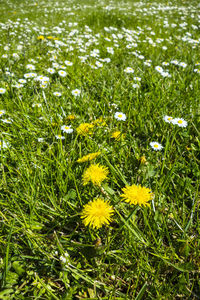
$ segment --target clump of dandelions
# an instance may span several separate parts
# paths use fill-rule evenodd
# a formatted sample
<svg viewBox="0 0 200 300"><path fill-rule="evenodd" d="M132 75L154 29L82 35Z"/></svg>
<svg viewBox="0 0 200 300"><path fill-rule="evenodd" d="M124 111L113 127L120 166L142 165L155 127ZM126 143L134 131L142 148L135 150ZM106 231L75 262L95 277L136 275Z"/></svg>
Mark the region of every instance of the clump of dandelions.
<svg viewBox="0 0 200 300"><path fill-rule="evenodd" d="M93 164L88 168L87 168L83 174L82 178L83 180L83 185L87 185L90 181L95 185L100 186L103 181L108 178L107 176L109 173L108 168L104 166L102 166L98 164Z"/></svg>
<svg viewBox="0 0 200 300"><path fill-rule="evenodd" d="M142 206L149 206L149 204L148 202L153 199L154 195L149 188L143 187L140 185L130 185L132 186L127 186L122 189L123 192L124 193L119 196L122 197L124 201L129 203L132 204Z"/></svg>
<svg viewBox="0 0 200 300"><path fill-rule="evenodd" d="M114 213L113 207L107 202L100 198L97 198L85 205L83 210L81 214L81 217L85 226L90 226L90 227L99 229L102 225L109 224L111 220L111 218Z"/></svg>

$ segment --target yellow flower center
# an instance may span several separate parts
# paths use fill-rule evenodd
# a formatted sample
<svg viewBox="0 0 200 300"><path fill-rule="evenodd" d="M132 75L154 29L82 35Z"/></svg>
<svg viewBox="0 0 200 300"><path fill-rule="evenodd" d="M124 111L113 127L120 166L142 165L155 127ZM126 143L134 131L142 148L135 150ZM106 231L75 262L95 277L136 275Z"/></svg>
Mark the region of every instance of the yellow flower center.
<svg viewBox="0 0 200 300"><path fill-rule="evenodd" d="M122 114L118 114L118 117L121 118L122 118Z"/></svg>
<svg viewBox="0 0 200 300"><path fill-rule="evenodd" d="M156 144L155 143L154 148L158 148L158 145Z"/></svg>
<svg viewBox="0 0 200 300"><path fill-rule="evenodd" d="M181 124L184 122L181 120L179 120L178 123Z"/></svg>

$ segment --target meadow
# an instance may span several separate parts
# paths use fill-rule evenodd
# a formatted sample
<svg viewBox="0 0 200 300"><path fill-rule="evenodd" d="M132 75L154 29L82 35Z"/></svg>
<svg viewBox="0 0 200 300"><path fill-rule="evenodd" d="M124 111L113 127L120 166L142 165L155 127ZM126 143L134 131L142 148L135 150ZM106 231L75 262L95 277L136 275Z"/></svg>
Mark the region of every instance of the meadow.
<svg viewBox="0 0 200 300"><path fill-rule="evenodd" d="M168 1L76 0L48 0L44 1L22 0L0 1L0 227L0 300L19 299L104 299L111 300L127 299L144 300L200 299L200 222L199 218L200 146L200 13L200 5L197 0L185 1Z"/></svg>

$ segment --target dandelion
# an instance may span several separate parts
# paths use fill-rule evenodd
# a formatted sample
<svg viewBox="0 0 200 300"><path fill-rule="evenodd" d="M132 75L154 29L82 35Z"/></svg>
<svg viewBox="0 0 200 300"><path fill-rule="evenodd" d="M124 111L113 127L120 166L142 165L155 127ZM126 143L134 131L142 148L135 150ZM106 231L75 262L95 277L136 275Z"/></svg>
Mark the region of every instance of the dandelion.
<svg viewBox="0 0 200 300"><path fill-rule="evenodd" d="M150 146L156 151L160 150L164 147L162 145L157 142L150 142Z"/></svg>
<svg viewBox="0 0 200 300"><path fill-rule="evenodd" d="M179 118L175 118L175 120L174 118L172 122L174 125L178 125L180 127L187 127L187 123L188 125L187 121L183 120L185 119Z"/></svg>
<svg viewBox="0 0 200 300"><path fill-rule="evenodd" d="M77 129L76 129L78 134L81 135L85 136L90 135L92 134L92 130L94 126L95 125L93 125L89 123L82 123L82 125L81 123Z"/></svg>
<svg viewBox="0 0 200 300"><path fill-rule="evenodd" d="M2 88L0 88L0 94L4 94L6 91L6 89Z"/></svg>
<svg viewBox="0 0 200 300"><path fill-rule="evenodd" d="M93 164L88 168L87 168L83 174L82 179L83 177L83 185L87 185L90 181L95 185L96 185L100 186L103 181L108 178L107 176L109 173L108 168L104 166L102 166L98 164Z"/></svg>
<svg viewBox="0 0 200 300"><path fill-rule="evenodd" d="M100 152L94 152L96 153L91 153L82 157L83 158L79 158L77 161L78 163L82 163L88 161L90 161L94 159L100 155L102 153Z"/></svg>
<svg viewBox="0 0 200 300"><path fill-rule="evenodd" d="M74 120L76 118L75 115L68 115L67 118L69 120Z"/></svg>
<svg viewBox="0 0 200 300"><path fill-rule="evenodd" d="M149 188L143 187L140 185L134 185L134 184L130 186L126 186L122 189L123 193L123 194L119 196L122 197L125 202L136 205L138 204L140 206L144 205L145 206L149 206L149 201L152 200L154 195Z"/></svg>
<svg viewBox="0 0 200 300"><path fill-rule="evenodd" d="M81 218L84 219L83 222L85 226L89 226L93 228L97 228L98 229L102 227L103 225L108 224L111 222L111 218L114 213L113 207L106 201L100 198L97 198L85 205L83 210L81 214Z"/></svg>
<svg viewBox="0 0 200 300"><path fill-rule="evenodd" d="M165 115L167 116L163 116L165 117L163 118L165 122L170 123L172 123L173 119L172 117Z"/></svg>
<svg viewBox="0 0 200 300"><path fill-rule="evenodd" d="M126 119L126 115L124 113L120 112L116 112L114 116L116 118L114 119L125 121Z"/></svg>
<svg viewBox="0 0 200 300"><path fill-rule="evenodd" d="M76 90L72 90L72 95L76 97L79 96L80 96L81 91L78 89L74 89Z"/></svg>
<svg viewBox="0 0 200 300"><path fill-rule="evenodd" d="M111 136L113 138L117 141L121 140L119 139L122 138L123 139L124 138L124 134L120 134L122 133L119 131L114 131Z"/></svg>
<svg viewBox="0 0 200 300"><path fill-rule="evenodd" d="M64 125L62 127L61 125L61 130L66 133L68 133L68 134L73 132L73 129L70 127L72 126Z"/></svg>

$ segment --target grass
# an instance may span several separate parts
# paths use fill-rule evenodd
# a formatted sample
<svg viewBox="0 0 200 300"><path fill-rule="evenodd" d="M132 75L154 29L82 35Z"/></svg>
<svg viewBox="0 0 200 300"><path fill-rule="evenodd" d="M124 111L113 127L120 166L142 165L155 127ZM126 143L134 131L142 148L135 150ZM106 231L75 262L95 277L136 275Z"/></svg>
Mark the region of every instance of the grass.
<svg viewBox="0 0 200 300"><path fill-rule="evenodd" d="M199 234L200 230L199 215L199 148L200 144L199 129L199 73L195 69L200 70L198 1L156 1L151 3L130 1L73 1L16 1L0 2L2 14L1 24L0 71L1 80L0 87L6 90L0 96L1 155L0 204L0 299L199 299L200 292L199 279ZM84 225L80 215L86 203L100 197L111 204L115 212L111 222L97 229ZM154 197L147 207L125 203L120 196L124 187L135 184L152 189ZM82 178L84 171L94 162L109 168L108 178L99 187L92 184L83 185ZM45 89L41 85L42 81L27 78L22 87L15 86L30 72L50 78ZM187 120L187 127L182 127L163 121L166 115ZM101 153L93 162L77 163L79 158L97 151ZM77 128L82 122L92 125L90 132L83 135L77 134ZM116 112L123 112L126 116L126 121L119 121L114 116ZM164 147L156 152L150 145L154 140ZM71 126L73 132L69 134L60 130L63 125ZM120 130L120 139L114 139L112 133ZM71 92L76 89L80 90L80 96L75 97ZM123 71L128 67L134 68L134 74ZM67 74L63 78L57 73L63 69ZM163 67L165 74L156 70L157 66ZM34 65L35 70L27 69L28 64ZM47 68L53 68L56 73L50 74ZM72 62L73 66L66 66L65 60ZM59 92L62 96L55 96L53 92ZM110 57L110 62L100 60ZM65 139L56 139L59 134ZM138 76L142 81L133 78Z"/></svg>

